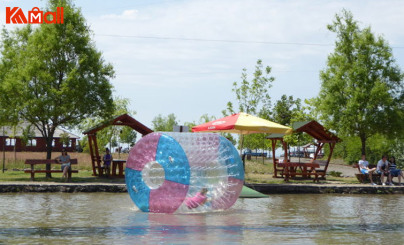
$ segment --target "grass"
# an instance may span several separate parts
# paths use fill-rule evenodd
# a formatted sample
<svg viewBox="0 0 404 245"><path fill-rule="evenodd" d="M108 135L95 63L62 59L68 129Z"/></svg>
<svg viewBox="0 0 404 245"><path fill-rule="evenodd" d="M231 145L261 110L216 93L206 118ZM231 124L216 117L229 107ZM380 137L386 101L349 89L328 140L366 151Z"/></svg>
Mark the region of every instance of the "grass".
<svg viewBox="0 0 404 245"><path fill-rule="evenodd" d="M30 174L24 172L24 169L31 168L24 163L26 159L46 159L46 153L40 152L17 152L15 155L14 152L6 152L5 156L4 167L5 170L3 174L3 157L0 156L1 169L0 172L0 182L11 181L30 181ZM86 153L79 153L75 152L69 154L71 158L77 158L78 162L77 166L73 165L72 168L80 170L78 174L72 174L72 182L75 183L91 182L120 183L120 182L124 183L124 179L115 179L99 178L93 175L91 159L90 154ZM46 178L44 173L35 173L35 181L50 182L65 182L61 179L62 173L53 173L51 178ZM127 159L128 155L127 153L113 153L114 159ZM60 155L59 151L52 154L52 159L53 159ZM45 168L43 164L40 168Z"/></svg>
<svg viewBox="0 0 404 245"><path fill-rule="evenodd" d="M262 159L248 161L246 162L245 171L245 181L249 183L254 183L277 184L285 184L283 178L273 178L273 166L272 159L265 159L263 163ZM320 180L319 183L340 184L359 184L358 180L354 177L341 177L341 172L330 171L327 175L326 180ZM313 183L313 180L308 180L290 179L288 183ZM344 163L340 160L337 160L338 164Z"/></svg>
<svg viewBox="0 0 404 245"><path fill-rule="evenodd" d="M30 174L24 172L23 170L27 168L24 163L26 159L46 159L46 153L30 152L18 152L15 156L13 152L6 152L5 165L6 172L0 171L0 182L13 181L30 181ZM257 183L280 184L285 183L282 178L273 178L273 168L272 159L265 159L263 162L262 158L254 159L255 158L246 162L245 171L245 181L249 183ZM72 174L72 183L91 183L95 182L110 183L124 183L124 179L110 179L93 176L91 158L88 153L68 153L73 158L78 158L78 165L72 167L79 170L79 174ZM332 172L331 170L329 175L327 175L327 180L320 180L320 183L356 184L359 183L357 179L353 177L338 177L340 176L339 172ZM61 179L62 173L56 173L52 174L52 178L45 178L45 173L37 173L35 176L35 181L52 182L65 182ZM127 159L128 154L121 153L120 155L114 153L113 155L114 159ZM290 179L289 183L313 183L313 180L294 180ZM61 154L57 152L52 154L52 158L55 158ZM2 160L1 161L1 170L3 165Z"/></svg>

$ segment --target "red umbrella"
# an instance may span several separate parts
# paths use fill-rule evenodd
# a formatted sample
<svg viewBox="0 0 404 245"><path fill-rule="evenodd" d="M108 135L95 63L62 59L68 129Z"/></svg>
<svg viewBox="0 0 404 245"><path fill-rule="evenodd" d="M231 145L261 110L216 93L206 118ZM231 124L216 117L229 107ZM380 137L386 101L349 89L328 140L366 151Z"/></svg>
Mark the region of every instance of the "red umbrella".
<svg viewBox="0 0 404 245"><path fill-rule="evenodd" d="M192 128L192 132L199 132L203 131L210 132L223 132L243 134L262 133L290 134L292 131L291 127L284 126L280 124L267 120L254 116L242 112L235 114L229 116L199 125Z"/></svg>
<svg viewBox="0 0 404 245"><path fill-rule="evenodd" d="M267 120L245 113L241 112L236 114L235 114L219 119L199 125L192 128L192 132L223 132L243 134L262 133L290 134L292 133L292 128ZM240 149L240 155L242 148L243 144L243 140L241 140Z"/></svg>

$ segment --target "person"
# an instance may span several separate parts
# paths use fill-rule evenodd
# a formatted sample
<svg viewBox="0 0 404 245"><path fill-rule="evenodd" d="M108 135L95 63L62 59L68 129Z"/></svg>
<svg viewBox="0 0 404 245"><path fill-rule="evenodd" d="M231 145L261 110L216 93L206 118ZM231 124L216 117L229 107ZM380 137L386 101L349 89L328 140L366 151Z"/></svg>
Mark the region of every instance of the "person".
<svg viewBox="0 0 404 245"><path fill-rule="evenodd" d="M391 176L391 178L396 177L398 177L399 185L401 185L401 178L404 178L404 174L401 169L397 169L396 161L394 156L391 156L389 162L389 169Z"/></svg>
<svg viewBox="0 0 404 245"><path fill-rule="evenodd" d="M375 170L376 172L376 168L369 168L369 163L366 159L366 155L364 154L363 153L361 160L358 162L360 170L362 174L368 174L370 179L371 185L377 185L377 184L373 182L372 174L373 174Z"/></svg>
<svg viewBox="0 0 404 245"><path fill-rule="evenodd" d="M391 182L391 175L388 169L388 164L387 157L388 159L387 155L383 155L381 160L378 161L377 166L376 173L381 174L381 179L382 185L386 185L387 181L386 180L386 184L384 181L384 177L387 176L388 176L389 185L393 185Z"/></svg>
<svg viewBox="0 0 404 245"><path fill-rule="evenodd" d="M196 208L201 205L205 204L207 200L207 196L206 195L208 191L208 189L206 188L202 188L200 192L196 193L196 195L192 197L188 198L186 198L185 202L186 206L190 209Z"/></svg>
<svg viewBox="0 0 404 245"><path fill-rule="evenodd" d="M108 176L110 175L110 171L111 163L113 159L111 154L110 153L109 147L105 149L105 155L104 153L103 160L104 164L103 166L106 172L107 177Z"/></svg>
<svg viewBox="0 0 404 245"><path fill-rule="evenodd" d="M60 164L61 162L61 170L63 171L62 178L63 179L64 177L66 182L68 179L68 171L70 171L71 170L70 157L65 149L62 149L61 155L56 158L56 162L57 160Z"/></svg>

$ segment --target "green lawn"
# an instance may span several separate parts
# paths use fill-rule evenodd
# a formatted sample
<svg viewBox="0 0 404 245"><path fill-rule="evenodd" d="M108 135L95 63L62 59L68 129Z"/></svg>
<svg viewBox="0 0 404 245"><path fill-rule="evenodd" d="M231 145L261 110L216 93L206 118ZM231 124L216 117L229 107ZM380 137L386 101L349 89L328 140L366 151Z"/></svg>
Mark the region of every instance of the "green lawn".
<svg viewBox="0 0 404 245"><path fill-rule="evenodd" d="M93 174L92 170L79 170L79 173L73 173L71 183L91 183L95 182L110 183L123 183L125 182L124 178L100 178L91 175ZM29 173L26 173L22 170L17 171L9 170L4 172L0 172L0 182L15 181L19 181L23 182L25 181L29 182L31 181ZM62 173L53 173L51 178L46 178L44 173L35 173L35 182L59 182L64 184L65 180L61 178Z"/></svg>
<svg viewBox="0 0 404 245"><path fill-rule="evenodd" d="M273 164L267 160L263 162L259 159L257 160L247 161L246 168L245 181L248 183L257 183L280 184L285 183L282 178L273 178ZM90 166L87 164L85 165L78 166L79 173L77 174L73 173L71 182L76 183L91 183L95 182L108 183L125 183L124 179L112 178L100 178L92 176L93 172ZM7 164L8 170L4 171L4 173L0 170L0 182L13 181L30 181L30 174L23 171L25 166L23 162L17 162L14 164ZM346 184L359 184L358 180L355 178L338 177L338 173L329 172L333 175L327 175L326 180L320 180L320 183L326 183L333 184L331 183ZM44 173L35 173L35 181L48 182L65 182L61 177L63 173L53 173L51 178L46 178ZM313 180L295 180L291 179L288 183L313 183Z"/></svg>

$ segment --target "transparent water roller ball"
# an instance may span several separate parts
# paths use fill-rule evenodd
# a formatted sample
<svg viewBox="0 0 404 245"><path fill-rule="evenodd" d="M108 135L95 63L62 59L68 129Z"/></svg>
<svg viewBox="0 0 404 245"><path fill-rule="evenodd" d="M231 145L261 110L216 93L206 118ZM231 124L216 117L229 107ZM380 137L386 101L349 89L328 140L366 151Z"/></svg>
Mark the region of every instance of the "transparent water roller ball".
<svg viewBox="0 0 404 245"><path fill-rule="evenodd" d="M244 177L243 165L240 156L232 143L219 134L207 133L181 133L155 132L147 135L138 141L129 153L125 172L127 189L131 198L138 208L144 212L161 213L187 213L219 211L228 209L235 203L243 187Z"/></svg>

